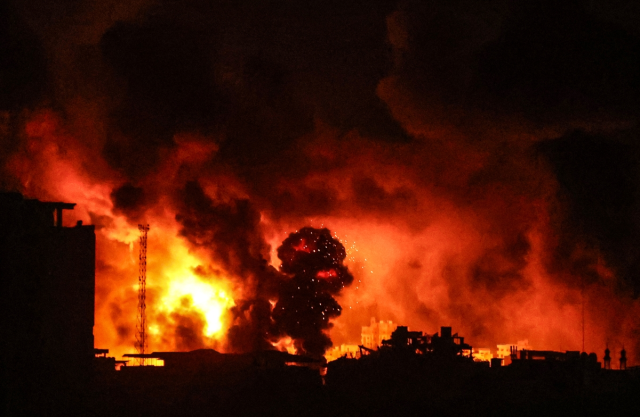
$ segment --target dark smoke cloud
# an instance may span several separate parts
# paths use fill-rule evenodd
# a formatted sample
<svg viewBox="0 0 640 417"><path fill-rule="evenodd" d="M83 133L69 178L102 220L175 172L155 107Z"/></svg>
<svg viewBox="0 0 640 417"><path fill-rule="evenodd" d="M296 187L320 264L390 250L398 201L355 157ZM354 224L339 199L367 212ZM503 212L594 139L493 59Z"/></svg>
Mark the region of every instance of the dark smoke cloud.
<svg viewBox="0 0 640 417"><path fill-rule="evenodd" d="M177 351L190 351L205 348L213 348L204 338L204 330L206 326L206 319L200 312L192 308L193 301L190 296L185 296L180 299L180 305L174 310L167 314L163 313L158 315L155 319L156 323L165 330L159 337L166 345L175 346Z"/></svg>
<svg viewBox="0 0 640 417"><path fill-rule="evenodd" d="M314 355L322 355L332 343L326 331L331 327L330 319L338 317L342 309L333 296L339 294L344 287L352 284L353 276L343 262L346 256L345 248L340 242L332 237L329 229L317 229L306 227L297 232L290 234L278 249L278 256L282 262L280 270L291 277L280 286L279 296L272 315L278 330L296 340L296 347L299 351Z"/></svg>
<svg viewBox="0 0 640 417"><path fill-rule="evenodd" d="M640 105L640 9L633 2L617 1L357 1L292 1L212 2L198 1L66 2L31 0L0 5L0 162L29 149L20 133L25 116L19 112L38 106L53 107L67 124L80 123L81 137L121 175L111 196L116 211L135 221L163 195L169 195L183 238L210 253L213 264L231 274L247 291L244 300L237 300L229 340L234 350L263 348L280 334L298 338L300 350L317 353L329 345L315 313L317 299L332 306L337 281L310 282L313 265L281 272L269 266L261 214L280 227L322 216L399 225L403 232L418 233L452 212L478 231L476 252L460 257L446 253L442 275L453 305L436 311L418 298L413 282L425 278L428 263L417 250L398 262L397 275L388 286L418 314L433 321L475 313L479 319L473 335L489 334L486 323L496 323L500 308L479 307L469 288L497 302L531 288L523 272L534 245L530 237L548 203L552 212L544 244L550 253L544 267L560 282L574 288L580 275L595 287L603 279L594 269L600 254L615 271L619 293L640 296L640 257L637 184L638 174L637 116ZM176 134L198 134L215 144L216 151L173 177L163 177L164 162L181 149ZM219 174L235 181L243 198L206 195L201 184ZM274 329L269 299L284 303L285 295L294 296ZM197 331L198 319L185 318L182 346L200 346L187 330ZM308 311L312 305L315 314L305 314L306 331L299 328L292 311ZM85 119L96 118L96 135L83 131ZM14 184L12 172L3 172L1 185ZM288 248L282 265L298 265ZM299 299L297 284L306 292ZM109 219L93 217L107 226Z"/></svg>
<svg viewBox="0 0 640 417"><path fill-rule="evenodd" d="M313 215L327 215L334 212L336 204L335 192L327 187L306 186L302 184L294 189L285 189L276 194L272 205L268 199L266 205L276 218L281 218L286 217L288 213L296 215L306 216Z"/></svg>
<svg viewBox="0 0 640 417"><path fill-rule="evenodd" d="M374 178L367 177L352 178L353 201L367 211L379 210L383 216L397 211L403 209L411 209L417 207L418 203L414 191L406 187L401 187L390 192L387 191L376 182Z"/></svg>
<svg viewBox="0 0 640 417"><path fill-rule="evenodd" d="M48 77L48 71L44 48L37 36L29 27L25 20L11 3L3 1L0 7L0 111L20 111L27 107L37 104L47 91Z"/></svg>
<svg viewBox="0 0 640 417"><path fill-rule="evenodd" d="M109 134L104 150L107 160L114 166L132 174L155 165L158 161L157 151L162 147L171 147L173 135L178 131L209 130L220 116L224 105L224 99L215 84L214 76L215 50L211 34L204 29L204 22L193 21L197 16L189 15L190 20L179 17L153 14L140 23L116 23L101 39L101 48L106 61L122 84L122 99L116 103L110 113Z"/></svg>
<svg viewBox="0 0 640 417"><path fill-rule="evenodd" d="M525 112L527 116L540 120L553 120L559 116L563 118L580 118L605 111L628 115L638 111L640 86L638 75L640 71L640 40L623 29L602 20L588 9L587 2L580 1L562 2L544 1L516 3L501 35L484 50L479 59L478 84L494 102L500 103L501 107L513 106L513 110Z"/></svg>
<svg viewBox="0 0 640 417"><path fill-rule="evenodd" d="M524 290L526 291L530 284L524 276L522 271L527 264L526 258L530 250L530 244L527 238L521 233L513 233L510 237L508 234L503 243L499 246L488 250L480 257L472 268L471 275L474 286L483 287L493 294L496 298L518 291Z"/></svg>
<svg viewBox="0 0 640 417"><path fill-rule="evenodd" d="M513 114L533 122L566 125L605 118L628 120L638 109L640 93L639 33L631 23L638 14L620 15L620 5L597 2L508 1L472 2L464 0L449 2L387 2L336 4L329 2L260 4L247 9L193 2L186 6L162 1L135 19L111 26L99 43L106 62L124 86L123 97L110 112L115 130L104 149L110 161L133 175L140 166L157 164L156 149L173 146L172 135L181 130L223 131L226 137L214 161L230 165L244 183L257 207L266 208L276 218L335 214L357 206L365 213L408 211L417 206L411 189L387 190L369 176L360 174L351 179L351 199L339 201L331 185L305 185L296 180L314 172L330 172L351 161L341 155L324 167L324 161L301 153L299 139L313 130L312 117L321 117L341 134L355 128L363 136L402 143L407 137L375 93L380 80L391 73L418 103L431 110L431 116L475 128L478 122L473 119L491 114L501 121ZM503 235L503 244L488 249L471 270L471 282L501 293L522 284L520 272L529 247L524 236L533 221L517 201L517 187L530 188L531 179L521 177L522 149L496 146L485 149L494 155L481 169L457 181L446 165L457 167L463 162L434 146L421 152L433 167L444 164L441 177L425 171L424 185L444 184L443 192L458 204L478 208ZM630 198L634 194L625 183L614 178L575 175L580 181L569 179L563 171L580 173L580 165L564 161L605 157L583 137L572 141L585 152L577 159L572 151L543 151L552 161L570 213L559 224L560 243L551 267L571 261L576 242L593 241L619 269L625 283L638 292L630 265L635 264L635 224L628 208L633 202L620 203L616 196L600 195L593 183L607 183L606 187ZM255 229L229 253L237 253L237 263L257 272L262 266L265 247L242 250L261 234ZM615 152L601 166L618 166L620 178L636 168L625 152ZM222 242L229 234L219 230L207 243L221 246L217 260L232 263ZM197 229L208 225L196 222L184 228L192 240L202 239ZM605 133L601 138L604 149L615 146ZM387 43L390 29L403 33ZM230 221L229 215L218 215L214 222ZM503 197L504 189L515 194L515 198ZM491 142L504 140L493 132ZM503 207L495 208L495 201L503 201Z"/></svg>
<svg viewBox="0 0 640 417"><path fill-rule="evenodd" d="M18 115L24 110L36 106L48 93L49 71L43 45L14 5L9 2L1 2L0 7L0 189L10 190L14 191L19 189L17 182L12 180L9 175L4 175L6 160L11 154L19 149L20 142L18 136L21 121Z"/></svg>
<svg viewBox="0 0 640 417"><path fill-rule="evenodd" d="M229 329L227 333L228 343L232 351L253 351L273 349L273 345L269 342L278 336L278 331L274 332L274 326L271 319L271 311L272 307L268 297L275 298L277 293L271 294L260 294L253 298L248 300L240 300L231 310L234 320L233 324Z"/></svg>
<svg viewBox="0 0 640 417"><path fill-rule="evenodd" d="M203 332L206 324L206 320L198 314L191 311L188 303L183 303L184 312L172 312L170 316L171 320L175 324L173 327L175 345L178 351L190 351L207 347L207 343L203 339Z"/></svg>
<svg viewBox="0 0 640 417"><path fill-rule="evenodd" d="M619 290L631 290L636 298L640 293L640 278L637 267L640 263L640 221L639 212L640 198L638 186L640 175L640 149L637 144L637 134L627 137L616 135L589 134L582 131L573 131L559 138L540 143L538 149L550 162L562 187L559 191L559 201L564 202L565 210L558 211L559 217L555 219L562 234L557 248L552 253L556 254L550 261L550 268L554 270L566 269L568 259L571 267L592 282L599 278L587 269L596 263L595 254L599 252L605 255L607 263L615 268L619 278ZM575 258L576 241L585 246L593 252Z"/></svg>
<svg viewBox="0 0 640 417"><path fill-rule="evenodd" d="M144 209L148 203L148 198L143 188L141 187L137 187L130 183L127 183L112 191L111 195L111 199L114 205L114 210L119 213L125 214L128 218L133 220L141 218Z"/></svg>
<svg viewBox="0 0 640 417"><path fill-rule="evenodd" d="M255 4L248 8L222 3L190 2L186 5L167 1L154 5L138 19L114 24L102 37L100 46L107 68L111 71L116 94L112 94L108 138L104 151L107 159L113 166L132 176L143 175L158 162L158 148L173 146L171 137L178 131L223 132L226 138L218 155L227 162L245 168L267 164L294 145L297 138L313 130L313 117L319 117L345 132L354 128L366 136L392 141L407 140L403 131L376 94L376 84L390 66L390 49L385 43L386 32L385 17L393 8L393 3L355 4L340 2L290 2ZM244 174L254 177L250 171L240 170Z"/></svg>
<svg viewBox="0 0 640 417"><path fill-rule="evenodd" d="M394 23L407 33L405 45L396 45L402 57L394 72L405 89L418 102L433 109L435 117L444 118L460 126L467 124L476 129L477 117L489 116L495 121L524 116L525 120L566 126L567 122L582 122L606 119L634 118L639 106L640 38L637 31L628 30L630 20L638 23L638 14L626 16L623 26L620 18L608 19L604 16L619 15L623 5L581 1L558 2L550 1L499 1L477 2L460 0L449 2L403 2Z"/></svg>
<svg viewBox="0 0 640 417"><path fill-rule="evenodd" d="M353 281L353 277L343 262L346 256L345 247L332 237L328 229L304 228L288 237L278 249L278 256L282 262L279 272L267 264L268 245L263 240L259 224L260 216L247 200L236 200L229 204L217 203L207 196L197 182L188 182L177 196L178 213L175 218L182 226L181 233L192 245L208 249L215 263L242 281L245 300L236 300L236 306L231 309L234 321L228 332L228 341L232 350L241 351L273 348L270 343L286 336L292 337L299 353L322 355L332 343L326 331L331 327L330 319L340 316L341 308L333 297ZM272 312L271 300L276 301ZM181 327L187 327L188 321Z"/></svg>
<svg viewBox="0 0 640 417"><path fill-rule="evenodd" d="M206 248L210 251L213 260L226 270L235 276L247 279L255 274L267 269L265 258L269 249L262 236L260 225L260 214L251 204L248 200L237 199L227 204L214 202L210 197L206 195L198 182L192 181L186 184L176 197L176 207L178 211L176 219L182 227L180 233L194 246Z"/></svg>
<svg viewBox="0 0 640 417"><path fill-rule="evenodd" d="M256 211L248 200L235 200L228 203L217 203L206 195L198 182L187 182L175 197L177 212L176 219L181 225L180 233L194 246L206 249L209 253L214 264L223 269L233 279L239 280L246 298L245 300L236 300L236 305L231 312L234 318L234 322L228 333L230 349L236 351L246 351L264 349L271 347L266 338L268 336L270 307L268 299L276 294L280 277L277 271L267 263L265 257L269 249L261 234L260 225L260 214Z"/></svg>

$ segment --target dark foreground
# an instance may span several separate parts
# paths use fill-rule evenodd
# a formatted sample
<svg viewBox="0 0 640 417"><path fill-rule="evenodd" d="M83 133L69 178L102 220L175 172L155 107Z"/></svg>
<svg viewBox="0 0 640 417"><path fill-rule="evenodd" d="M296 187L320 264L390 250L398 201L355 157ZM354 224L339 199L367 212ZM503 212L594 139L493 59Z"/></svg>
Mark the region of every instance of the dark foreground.
<svg viewBox="0 0 640 417"><path fill-rule="evenodd" d="M636 371L609 371L541 362L518 366L492 368L468 362L427 361L418 357L402 358L383 358L351 360L343 359L330 363L324 383L317 370L296 366L269 368L258 366L219 366L214 369L167 370L160 367L128 368L122 371L97 372L79 392L62 394L59 401L46 395L46 390L23 404L11 404L12 415L151 416L387 416L530 416L559 415L568 416L640 415L640 379Z"/></svg>

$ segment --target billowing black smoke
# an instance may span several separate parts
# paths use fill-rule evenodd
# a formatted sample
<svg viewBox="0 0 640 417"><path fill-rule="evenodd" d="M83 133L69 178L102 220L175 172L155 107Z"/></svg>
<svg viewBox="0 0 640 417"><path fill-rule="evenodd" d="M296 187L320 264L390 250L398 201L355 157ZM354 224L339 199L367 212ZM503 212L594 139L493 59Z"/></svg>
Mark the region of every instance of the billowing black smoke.
<svg viewBox="0 0 640 417"><path fill-rule="evenodd" d="M280 266L281 274L262 274L258 279L255 298L238 302L232 311L235 317L234 325L229 329L228 336L230 347L236 351L242 351L271 348L271 343L287 336L291 338L298 353L316 356L320 356L333 344L326 331L332 327L330 320L341 315L341 307L334 297L345 287L353 282L353 275L343 263L346 253L344 246L337 240L332 237L329 230L306 227L290 235L278 249L278 256L282 262Z"/></svg>
<svg viewBox="0 0 640 417"><path fill-rule="evenodd" d="M330 319L337 317L341 314L341 307L333 297L353 281L353 276L343 262L346 256L345 248L341 243L332 237L329 230L306 227L297 232L291 234L278 249L278 256L282 262L280 270L291 278L281 283L278 300L272 314L277 330L283 334L292 337L298 350L313 355L320 355L331 345L331 341L325 331L331 327Z"/></svg>
<svg viewBox="0 0 640 417"><path fill-rule="evenodd" d="M207 248L215 264L233 276L242 288L244 299L236 300L236 306L232 309L233 323L228 332L229 349L235 351L249 351L273 348L271 343L287 336L291 337L298 352L318 356L323 354L332 343L326 332L331 326L330 319L338 317L342 309L333 296L353 282L353 276L343 262L346 256L345 247L333 237L328 229L304 228L288 237L278 249L278 256L282 263L279 271L267 264L268 247L260 231L258 213L247 200L236 200L229 203L217 203L207 196L198 182L191 181L178 193L176 201L178 212L176 219L182 226L180 233L193 245Z"/></svg>
<svg viewBox="0 0 640 417"><path fill-rule="evenodd" d="M281 274L262 274L259 279L267 281L258 283L255 299L240 301L232 311L235 316L235 321L228 333L228 339L232 349L241 351L271 348L270 342L276 342L281 338L288 336L292 339L297 352L320 357L332 343L326 331L332 326L330 319L338 317L341 313L341 307L334 297L346 286L352 283L354 277L343 263L346 256L345 248L341 243L332 237L329 230L306 227L288 237L278 249L278 256L282 262L280 266ZM270 303L276 300L275 307ZM277 281L277 288L273 287Z"/></svg>

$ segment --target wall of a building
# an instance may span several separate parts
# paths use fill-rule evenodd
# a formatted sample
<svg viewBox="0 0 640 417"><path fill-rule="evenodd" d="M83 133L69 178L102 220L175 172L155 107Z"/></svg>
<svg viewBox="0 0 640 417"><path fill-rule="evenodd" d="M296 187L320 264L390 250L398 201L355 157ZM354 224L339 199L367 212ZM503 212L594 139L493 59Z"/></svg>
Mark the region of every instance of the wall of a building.
<svg viewBox="0 0 640 417"><path fill-rule="evenodd" d="M24 198L18 194L0 194L0 267L3 289L0 296L0 318L2 334L1 351L3 415L19 415L23 413L55 412L74 407L85 395L92 367L95 283L95 233L94 226L56 227L50 204Z"/></svg>

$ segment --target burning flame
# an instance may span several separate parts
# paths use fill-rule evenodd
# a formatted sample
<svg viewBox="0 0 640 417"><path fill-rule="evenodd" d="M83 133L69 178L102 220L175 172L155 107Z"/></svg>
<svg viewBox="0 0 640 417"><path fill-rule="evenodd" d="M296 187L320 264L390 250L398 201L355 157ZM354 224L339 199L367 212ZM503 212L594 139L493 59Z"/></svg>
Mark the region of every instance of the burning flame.
<svg viewBox="0 0 640 417"><path fill-rule="evenodd" d="M121 181L100 158L87 151L77 139L63 129L55 113L44 111L34 115L25 125L25 152L15 155L8 163L9 168L22 182L27 193L42 200L67 201L77 203L76 209L65 214L65 227L80 219L96 224L96 313L94 332L96 346L106 346L117 356L132 352L136 326L138 279L138 226L130 223L125 216L114 210L111 193ZM206 256L189 248L186 241L180 237L174 215L163 200L145 215L145 222L150 224L147 260L147 313L149 350L176 350L176 341L168 335L176 314L196 316L203 320L202 336L209 345L223 343L228 310L234 306L234 291L228 278L220 272L203 272L211 268ZM175 140L180 147L174 158L168 158L166 171L170 173L186 159L194 157L196 161L214 151L215 147L199 145L198 140L182 135ZM91 166L106 176L107 180L93 177Z"/></svg>
<svg viewBox="0 0 640 417"><path fill-rule="evenodd" d="M543 267L555 235L546 209L547 194L527 199L500 189L473 207L461 205L426 188L416 195L405 215L415 227L393 222L394 214L388 211L389 222L362 212L347 212L315 219L345 234L343 243L349 252L347 263L355 276L354 285L338 297L344 312L330 330L333 344L353 343L374 306L378 315L429 332L441 325L454 325L463 334L476 335L469 342L488 347L502 340L528 339L543 349L580 349L582 320L586 322L587 351L602 352L613 327L617 344L621 345L634 334L640 303L636 301L615 297L614 272L600 259L594 267L603 284L588 286L581 295L580 287L570 285L571 277L557 276ZM76 209L65 214L65 227L79 220L96 225L96 275L95 346L108 348L116 356L132 352L135 338L137 294L137 224L114 207L111 193L128 181L102 159L99 152L64 130L52 110L33 114L25 125L22 151L14 153L6 165L29 198L77 203ZM249 291L236 283L236 278L213 263L203 249L187 242L181 235L170 198L173 182L187 181L180 176L197 172L218 148L201 145L204 139L184 134L175 140L176 150L163 154L158 170L143 179L140 185L151 190L155 200L148 204L141 220L150 224L147 271L149 350L187 350L204 346L224 350L226 331L233 323L229 310ZM526 256L511 256L522 264L517 264L504 255L512 245L490 228L499 223L507 207L525 217L523 235L527 243ZM244 194L231 173L203 175L203 189L220 200ZM261 217L272 248L277 248L285 235L306 220L296 217L275 221L265 213ZM346 149L345 154L353 155L350 165L377 170L376 159L358 147L358 152ZM386 177L406 180L401 187L418 187L406 173L409 168L384 165ZM345 207L350 207L342 173L337 181L327 173L327 181ZM278 349L295 352L293 339L284 337L272 345ZM398 185L377 177L383 195L390 194ZM505 272L502 283L489 280L493 275L473 275L477 272ZM315 249L302 239L294 249L311 253ZM319 272L316 278L331 279L336 272L330 269ZM461 319L460 310L473 312L472 320ZM517 272L518 280L508 279L510 268ZM270 264L280 264L273 250ZM584 318L581 314L583 302L588 304ZM226 190L217 183L232 184ZM553 196L554 189L544 191Z"/></svg>
<svg viewBox="0 0 640 417"><path fill-rule="evenodd" d="M294 345L294 342L292 338L287 336L280 339L276 342L272 343L272 344L277 350L281 351L285 351L289 353L290 354L296 354L296 349Z"/></svg>
<svg viewBox="0 0 640 417"><path fill-rule="evenodd" d="M156 305L152 306L152 313L169 315L173 312L182 310L186 307L202 315L205 320L204 335L209 338L221 338L224 324L224 315L227 310L235 305L231 294L231 290L226 279L220 276L202 276L197 273L202 265L206 265L206 261L200 259L186 247L185 242L176 236L178 231L170 228L155 233L151 230L149 261L149 269L148 288L158 293ZM162 245L171 249L169 255L160 249L160 257L152 250ZM153 242L154 237L158 239L157 243Z"/></svg>
<svg viewBox="0 0 640 417"><path fill-rule="evenodd" d="M187 304L186 299L192 308L202 313L206 321L204 333L209 338L222 336L223 325L223 316L226 310L234 305L233 301L227 294L227 292L217 287L217 285L203 282L193 275L186 275L169 281L167 289L164 295L160 300L158 310L161 312L166 312L170 313L179 309L181 305Z"/></svg>
<svg viewBox="0 0 640 417"><path fill-rule="evenodd" d="M159 218L154 229L153 224L149 234L147 289L150 298L147 313L150 329L160 327L157 337L150 337L149 342L149 350L180 350L176 341L170 337L171 329L182 325L177 318L185 316L197 317L203 321L201 339L208 346L217 346L223 341L229 320L227 316L230 308L234 306L234 292L229 279L220 273L206 272L204 267L209 264L204 256L188 248L186 242L178 236L178 231L174 225L162 222ZM197 346L187 344L186 349ZM137 285L133 288L137 291Z"/></svg>

